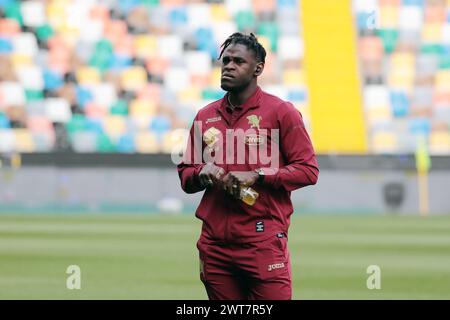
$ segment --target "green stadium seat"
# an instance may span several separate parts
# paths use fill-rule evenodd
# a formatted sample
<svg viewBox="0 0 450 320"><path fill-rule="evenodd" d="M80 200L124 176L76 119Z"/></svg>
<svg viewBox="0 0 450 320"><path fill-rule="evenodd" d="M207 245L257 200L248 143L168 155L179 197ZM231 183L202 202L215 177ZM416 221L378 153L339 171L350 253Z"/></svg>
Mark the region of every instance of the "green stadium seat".
<svg viewBox="0 0 450 320"><path fill-rule="evenodd" d="M242 32L247 32L256 30L257 22L257 21L256 17L252 11L239 11L235 16L235 20L238 30Z"/></svg>
<svg viewBox="0 0 450 320"><path fill-rule="evenodd" d="M263 22L258 25L257 31L258 35L264 36L268 38L270 41L270 47L271 51L276 52L277 52L278 41L279 33L278 28L276 24L272 22Z"/></svg>
<svg viewBox="0 0 450 320"><path fill-rule="evenodd" d="M97 143L96 148L98 152L106 153L115 152L116 150L115 144L114 143L108 135L104 134L101 134L97 135Z"/></svg>
<svg viewBox="0 0 450 320"><path fill-rule="evenodd" d="M386 53L392 53L396 46L398 37L398 31L394 29L381 29L377 31L377 33L380 37L383 43L383 46Z"/></svg>

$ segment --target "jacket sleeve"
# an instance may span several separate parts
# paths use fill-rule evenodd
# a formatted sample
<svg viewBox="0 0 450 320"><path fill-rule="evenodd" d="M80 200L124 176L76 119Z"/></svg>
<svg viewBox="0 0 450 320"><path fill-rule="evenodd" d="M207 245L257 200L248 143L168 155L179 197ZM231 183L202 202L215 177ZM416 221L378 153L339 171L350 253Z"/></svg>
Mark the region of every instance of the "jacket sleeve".
<svg viewBox="0 0 450 320"><path fill-rule="evenodd" d="M270 186L276 189L283 188L288 191L291 191L305 186L317 184L319 169L312 144L309 136L306 130L301 114L292 104L288 103L287 112L282 113L281 118L278 120L280 124L279 139L279 149L281 156L285 161L285 166L278 168L262 168L265 174L263 184Z"/></svg>
<svg viewBox="0 0 450 320"><path fill-rule="evenodd" d="M204 165L202 154L202 136L200 127L197 125L198 115L195 118L190 130L186 148L181 162L177 165L177 169L181 184L182 189L187 193L195 193L206 189L200 183L198 176Z"/></svg>

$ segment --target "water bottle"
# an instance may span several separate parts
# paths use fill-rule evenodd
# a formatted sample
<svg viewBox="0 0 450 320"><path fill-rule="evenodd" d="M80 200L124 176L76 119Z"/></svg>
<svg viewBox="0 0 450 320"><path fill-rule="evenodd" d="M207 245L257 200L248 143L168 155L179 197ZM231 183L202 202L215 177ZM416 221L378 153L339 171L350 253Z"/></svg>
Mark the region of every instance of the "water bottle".
<svg viewBox="0 0 450 320"><path fill-rule="evenodd" d="M250 187L244 187L246 188L241 188L240 197L241 200L248 205L253 206L259 196L259 195L255 190Z"/></svg>

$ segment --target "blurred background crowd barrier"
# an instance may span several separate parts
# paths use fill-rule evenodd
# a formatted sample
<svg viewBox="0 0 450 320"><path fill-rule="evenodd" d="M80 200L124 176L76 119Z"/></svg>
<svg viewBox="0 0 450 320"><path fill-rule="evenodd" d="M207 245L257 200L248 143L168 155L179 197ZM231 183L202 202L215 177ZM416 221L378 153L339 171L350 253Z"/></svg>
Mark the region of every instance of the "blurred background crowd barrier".
<svg viewBox="0 0 450 320"><path fill-rule="evenodd" d="M199 197L182 195L173 165L168 154L183 144L184 132L199 109L224 95L220 87L220 63L217 59L221 43L235 31L255 33L268 52L265 70L260 80L263 89L291 102L301 111L319 157L322 172L318 186L294 194L294 201L300 210L385 212L392 211L417 212L418 193L413 156L422 138L433 163L430 175L430 207L432 212L450 212L450 203L445 194L450 184L450 0L212 0L208 1L180 0L0 0L0 182L0 210L38 209L49 210L114 208L118 210L192 210Z"/></svg>

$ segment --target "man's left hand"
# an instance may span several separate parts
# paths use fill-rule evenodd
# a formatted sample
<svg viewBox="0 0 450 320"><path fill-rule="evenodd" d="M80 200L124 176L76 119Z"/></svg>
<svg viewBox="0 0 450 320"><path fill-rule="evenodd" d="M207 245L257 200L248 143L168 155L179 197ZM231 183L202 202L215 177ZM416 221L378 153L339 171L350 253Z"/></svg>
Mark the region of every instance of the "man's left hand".
<svg viewBox="0 0 450 320"><path fill-rule="evenodd" d="M240 193L241 187L246 187L250 186L254 184L258 178L258 174L253 171L229 171L222 180L223 186L225 191L234 197L238 199L240 197Z"/></svg>

